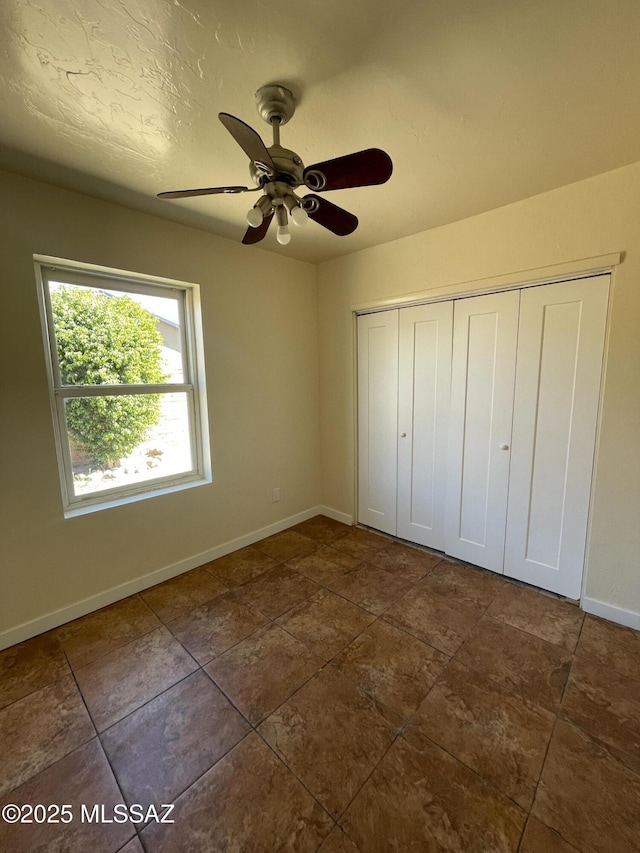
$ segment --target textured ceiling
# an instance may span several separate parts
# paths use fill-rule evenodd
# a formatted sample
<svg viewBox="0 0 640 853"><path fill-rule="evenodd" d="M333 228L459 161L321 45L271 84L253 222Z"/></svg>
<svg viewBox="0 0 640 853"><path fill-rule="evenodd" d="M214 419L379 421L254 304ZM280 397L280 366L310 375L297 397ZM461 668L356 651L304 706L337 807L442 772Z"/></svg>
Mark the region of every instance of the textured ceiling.
<svg viewBox="0 0 640 853"><path fill-rule="evenodd" d="M219 110L232 113L253 126L270 145L270 130L255 111L254 92L266 82L287 85L299 99L296 115L282 130L282 144L297 151L306 164L369 147L385 148L394 160L394 175L385 186L333 192L330 199L357 214L361 223L354 235L338 238L314 223L294 232L291 244L279 248L272 230L260 247L317 262L491 209L640 159L640 2L633 0L309 0L303 2L223 0L2 0L0 58L0 166L209 230L240 241L246 227L245 215L255 196L220 196L168 202L154 199L161 189L250 183L247 158L217 119Z"/></svg>

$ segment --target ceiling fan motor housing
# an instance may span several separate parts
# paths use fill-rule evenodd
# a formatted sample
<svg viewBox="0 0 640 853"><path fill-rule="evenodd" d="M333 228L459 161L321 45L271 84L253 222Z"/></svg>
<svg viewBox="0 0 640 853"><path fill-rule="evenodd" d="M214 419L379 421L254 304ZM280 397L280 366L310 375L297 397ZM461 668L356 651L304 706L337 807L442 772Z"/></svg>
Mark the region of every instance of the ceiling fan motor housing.
<svg viewBox="0 0 640 853"><path fill-rule="evenodd" d="M268 149L270 155L277 170L276 180L280 181L284 181L294 188L304 183L303 177L304 165L301 159L295 152L278 145L272 145ZM260 167L260 164L253 161L250 164L250 172L252 179L257 186L263 185L271 180Z"/></svg>

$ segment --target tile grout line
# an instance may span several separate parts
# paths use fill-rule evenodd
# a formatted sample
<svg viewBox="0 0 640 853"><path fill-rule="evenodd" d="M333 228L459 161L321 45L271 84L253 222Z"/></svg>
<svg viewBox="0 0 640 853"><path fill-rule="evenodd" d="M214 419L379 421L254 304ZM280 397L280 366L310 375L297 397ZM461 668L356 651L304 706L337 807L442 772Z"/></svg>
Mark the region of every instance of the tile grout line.
<svg viewBox="0 0 640 853"><path fill-rule="evenodd" d="M3 794L1 798L5 798L36 777L47 770L55 766L64 759L75 752L84 747L93 740L98 738L97 730L92 716L87 706L83 695L75 678L75 675L69 665L69 672L52 682L33 692L22 698L26 698L35 694L40 690L53 685L64 679L66 675L71 675L94 732L93 736L82 743L77 745L54 761L14 786ZM62 652L66 658L66 654L63 649Z"/></svg>
<svg viewBox="0 0 640 853"><path fill-rule="evenodd" d="M549 827L533 813L533 811L537 798L539 788L547 761L550 748L559 720L558 713L556 716L549 740L545 752L535 790L534 795L529 813L530 818L532 815L536 820L540 820L541 823L549 829L555 832L566 841L562 835L554 827ZM525 825L518 850L522 843L524 837Z"/></svg>
<svg viewBox="0 0 640 853"><path fill-rule="evenodd" d="M288 771L293 777L307 792L312 798L329 817L333 822L334 826L337 824L337 821L326 807L320 801L317 797L299 777L289 765L283 756L278 753L269 741L266 740L263 734L254 728L254 733L259 737L276 758ZM328 836L334 827L327 833ZM323 844L325 839L323 839Z"/></svg>

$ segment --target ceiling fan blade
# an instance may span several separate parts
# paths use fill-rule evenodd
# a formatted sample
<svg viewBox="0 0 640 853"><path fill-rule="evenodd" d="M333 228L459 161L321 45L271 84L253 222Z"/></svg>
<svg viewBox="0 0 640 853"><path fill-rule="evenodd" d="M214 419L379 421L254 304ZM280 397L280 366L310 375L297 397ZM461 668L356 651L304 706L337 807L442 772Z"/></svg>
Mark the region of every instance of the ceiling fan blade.
<svg viewBox="0 0 640 853"><path fill-rule="evenodd" d="M241 120L229 114L221 112L218 116L221 122L252 161L260 167L264 168L265 174L272 178L276 175L277 170L269 152L257 132Z"/></svg>
<svg viewBox="0 0 640 853"><path fill-rule="evenodd" d="M223 194L234 194L238 193L255 191L259 188L250 188L242 186L229 186L225 187L203 188L195 189L191 189L163 192L157 194L157 198L180 198L204 195Z"/></svg>
<svg viewBox="0 0 640 853"><path fill-rule="evenodd" d="M380 149L373 148L340 157L312 165L305 168L303 175L306 185L315 191L332 190L381 184L386 182L392 174L393 166L391 159L388 154Z"/></svg>
<svg viewBox="0 0 640 853"><path fill-rule="evenodd" d="M257 228L249 227L247 230L241 242L246 245L251 245L260 242L265 236L273 218L273 212L265 216L261 224Z"/></svg>
<svg viewBox="0 0 640 853"><path fill-rule="evenodd" d="M313 195L307 195L302 199L304 208L311 219L339 236L345 236L352 233L358 227L358 220L356 216L321 197Z"/></svg>

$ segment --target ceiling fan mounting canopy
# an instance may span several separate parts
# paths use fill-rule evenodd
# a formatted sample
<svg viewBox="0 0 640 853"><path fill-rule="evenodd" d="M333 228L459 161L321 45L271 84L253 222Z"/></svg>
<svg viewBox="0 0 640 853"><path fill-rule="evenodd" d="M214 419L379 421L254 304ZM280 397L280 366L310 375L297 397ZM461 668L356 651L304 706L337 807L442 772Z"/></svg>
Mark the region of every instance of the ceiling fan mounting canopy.
<svg viewBox="0 0 640 853"><path fill-rule="evenodd" d="M274 120L278 120L281 126L285 124L293 117L295 110L295 99L291 91L280 85L275 84L261 87L255 94L256 105L258 112L266 123L271 124Z"/></svg>
<svg viewBox="0 0 640 853"><path fill-rule="evenodd" d="M243 121L227 113L218 113L219 119L250 159L250 174L255 187L233 186L171 191L157 194L161 198L180 198L205 195L262 191L262 195L247 215L249 226L242 240L244 244L254 244L264 239L274 215L277 223L277 239L282 245L290 241L289 218L297 225L303 225L309 218L339 236L345 236L357 229L358 221L354 215L319 196L308 194L301 198L294 190L303 187L317 192L383 184L391 177L393 167L389 154L375 147L305 167L299 154L280 145L280 127L291 119L295 112L295 99L292 93L282 85L270 84L259 89L256 95L256 105L260 115L272 128L273 144L267 148L258 133Z"/></svg>

